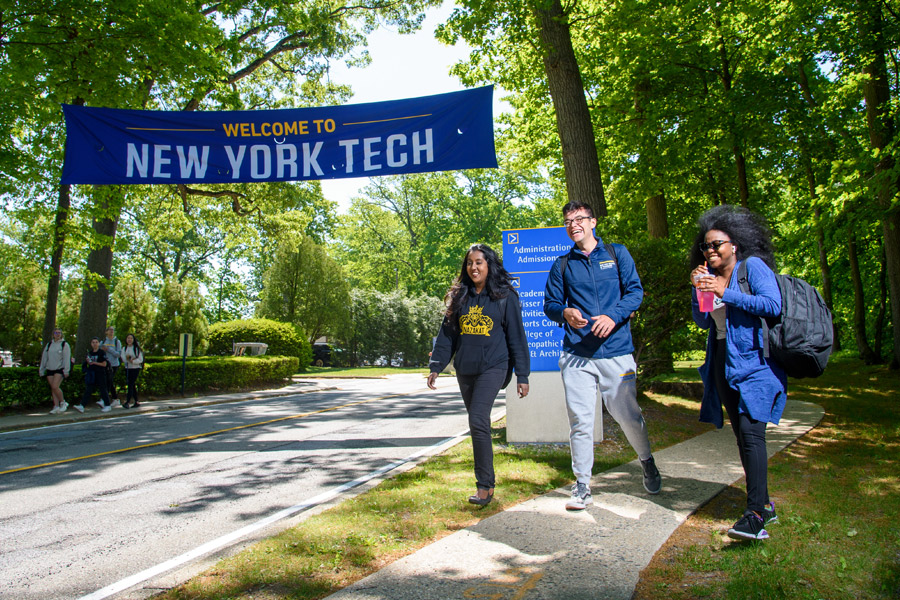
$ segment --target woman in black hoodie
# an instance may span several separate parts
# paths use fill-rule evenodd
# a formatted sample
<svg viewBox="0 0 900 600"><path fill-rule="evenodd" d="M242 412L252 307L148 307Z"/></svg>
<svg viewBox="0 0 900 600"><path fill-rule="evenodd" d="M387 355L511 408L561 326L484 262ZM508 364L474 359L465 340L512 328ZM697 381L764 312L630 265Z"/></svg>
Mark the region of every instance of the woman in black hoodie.
<svg viewBox="0 0 900 600"><path fill-rule="evenodd" d="M514 366L516 372L518 397L525 397L529 391L530 357L518 296L511 283L513 278L504 268L497 254L485 244L473 244L466 253L460 274L444 298L447 308L432 354L427 386L434 390L436 378L454 356L454 366L461 394L469 416L469 425L472 438L477 491L468 501L479 506L487 505L493 498L494 476L490 421L492 407L499 390L509 384Z"/></svg>

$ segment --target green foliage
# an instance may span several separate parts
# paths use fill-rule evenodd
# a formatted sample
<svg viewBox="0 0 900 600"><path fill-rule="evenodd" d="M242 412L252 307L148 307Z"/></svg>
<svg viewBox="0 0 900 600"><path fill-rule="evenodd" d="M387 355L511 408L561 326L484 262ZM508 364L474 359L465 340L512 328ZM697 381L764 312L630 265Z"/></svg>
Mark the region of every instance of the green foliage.
<svg viewBox="0 0 900 600"><path fill-rule="evenodd" d="M112 297L109 322L114 326L120 339L124 342L125 337L130 333L135 335L139 343L148 338L156 314L156 303L148 289L137 279L130 277L124 277L117 282Z"/></svg>
<svg viewBox="0 0 900 600"><path fill-rule="evenodd" d="M342 364L357 366L385 361L390 365L419 366L428 363L428 355L432 347L432 338L437 332L442 316L442 304L440 300L423 295L408 297L399 291L384 293L369 289L356 289L351 292L351 313L347 328L339 334L338 341L343 347Z"/></svg>
<svg viewBox="0 0 900 600"><path fill-rule="evenodd" d="M643 237L625 242L635 262L644 291L644 300L631 323L632 334L635 347L635 357L642 377L651 377L659 373L671 371L673 367L673 356L677 352L703 346L705 338L698 339L689 328L691 317L691 291L686 277L680 275L686 271L684 252L674 248L665 240Z"/></svg>
<svg viewBox="0 0 900 600"><path fill-rule="evenodd" d="M501 232L505 229L540 225L529 205L548 192L533 173L511 169L507 170L473 170L457 173L438 173L378 178L365 189L366 196L355 199L339 233L339 258L354 287L368 287L384 292L400 289L442 297L458 272L464 251L475 242L485 243L499 251L502 245Z"/></svg>
<svg viewBox="0 0 900 600"><path fill-rule="evenodd" d="M258 357L208 357L188 359L185 371L185 392L222 392L282 382L291 377L298 369L298 359L291 356L262 356ZM0 407L16 406L23 407L44 405L50 400L49 389L45 378L39 377L37 367L0 368ZM182 361L178 359L159 361L147 360L138 381L139 398L177 394L181 392ZM73 367L68 378L63 381L61 388L66 399L70 405L80 403L84 389L83 373L80 368ZM118 370L121 378L123 370Z"/></svg>
<svg viewBox="0 0 900 600"><path fill-rule="evenodd" d="M209 327L209 343L208 354L213 355L232 355L234 342L260 342L268 344L267 355L273 355L297 357L300 369L304 370L310 363L312 358L312 349L309 341L300 336L290 324L283 323L268 319L248 319L216 323Z"/></svg>
<svg viewBox="0 0 900 600"><path fill-rule="evenodd" d="M0 348L11 351L15 359L25 364L38 364L40 360L43 314L46 292L46 283L37 267L28 261L20 261L15 269L0 274Z"/></svg>
<svg viewBox="0 0 900 600"><path fill-rule="evenodd" d="M276 252L265 275L264 285L257 311L259 316L290 323L312 343L322 336L333 335L348 317L349 289L340 265L330 258L325 249L306 237L295 240L285 240Z"/></svg>
<svg viewBox="0 0 900 600"><path fill-rule="evenodd" d="M207 338L208 325L202 310L203 301L196 282L188 280L183 285L174 278L169 278L164 283L160 293L160 301L146 345L150 352L164 354L176 354L179 347L179 334L186 333L193 333L193 353L199 355L205 354L208 343Z"/></svg>

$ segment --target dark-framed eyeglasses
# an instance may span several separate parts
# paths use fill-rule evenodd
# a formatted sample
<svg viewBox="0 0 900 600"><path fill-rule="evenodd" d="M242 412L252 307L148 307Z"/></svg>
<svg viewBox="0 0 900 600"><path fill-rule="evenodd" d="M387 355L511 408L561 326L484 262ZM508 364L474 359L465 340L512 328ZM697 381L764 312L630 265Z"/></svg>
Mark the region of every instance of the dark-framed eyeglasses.
<svg viewBox="0 0 900 600"><path fill-rule="evenodd" d="M704 242L699 244L699 247L703 253L711 249L718 251L721 246L727 243L731 243L731 240L715 240L711 242Z"/></svg>
<svg viewBox="0 0 900 600"><path fill-rule="evenodd" d="M578 225L580 226L585 220L589 220L592 218L588 216L577 216L571 219L565 219L562 224L567 228L574 224Z"/></svg>

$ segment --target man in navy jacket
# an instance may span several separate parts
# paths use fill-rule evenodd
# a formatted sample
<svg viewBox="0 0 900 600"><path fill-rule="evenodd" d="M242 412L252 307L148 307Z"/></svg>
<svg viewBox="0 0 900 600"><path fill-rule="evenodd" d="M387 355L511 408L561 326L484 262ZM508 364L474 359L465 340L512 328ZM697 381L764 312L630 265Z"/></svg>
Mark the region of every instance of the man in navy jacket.
<svg viewBox="0 0 900 600"><path fill-rule="evenodd" d="M591 206L573 200L562 208L567 233L575 244L568 254L557 259L549 273L544 296L544 312L550 319L563 324L566 331L559 365L566 393L566 402L570 425L570 444L573 471L576 477L566 509L579 511L592 503L590 487L594 457L593 432L598 387L608 411L619 424L642 462L644 487L651 495L661 491L661 477L653 459L644 419L636 399L636 373L629 317L642 303L643 291L632 257L623 245L612 245L613 255L593 231L596 223Z"/></svg>

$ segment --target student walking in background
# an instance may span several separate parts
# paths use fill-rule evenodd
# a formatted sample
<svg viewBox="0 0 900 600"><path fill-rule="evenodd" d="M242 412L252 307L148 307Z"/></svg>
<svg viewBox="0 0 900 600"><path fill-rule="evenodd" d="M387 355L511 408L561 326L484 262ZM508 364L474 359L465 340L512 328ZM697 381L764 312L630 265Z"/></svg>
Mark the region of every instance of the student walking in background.
<svg viewBox="0 0 900 600"><path fill-rule="evenodd" d="M81 403L73 407L80 412L84 412L84 405L90 401L94 390L99 392L101 399L98 403L101 407L102 412L109 412L111 409L108 395L106 379L107 360L105 351L101 347L99 338L95 337L91 339L91 348L88 352L82 365L84 376L85 388Z"/></svg>
<svg viewBox="0 0 900 600"><path fill-rule="evenodd" d="M64 378L68 378L71 366L71 349L69 345L63 338L63 333L61 329L55 328L52 335L52 339L44 348L39 368L39 376L46 377L50 387L53 407L49 414L57 414L65 412L69 406L64 399L63 393L60 386Z"/></svg>
<svg viewBox="0 0 900 600"><path fill-rule="evenodd" d="M127 334L125 342L125 346L122 353L125 369L127 385L126 400L124 407L126 409L140 406L137 394L137 381L142 369L144 358L140 345L133 334Z"/></svg>
<svg viewBox="0 0 900 600"><path fill-rule="evenodd" d="M106 338L101 342L101 346L105 352L108 364L105 375L105 380L107 387L108 394L112 401L111 406L113 408L121 407L115 384L115 379L116 373L120 365L122 346L120 341L115 336L115 328L110 326L106 331Z"/></svg>
<svg viewBox="0 0 900 600"><path fill-rule="evenodd" d="M767 485L766 423L778 424L785 406L787 390L785 373L779 364L765 355L761 317L777 317L782 311L781 293L774 273L773 248L769 231L761 217L741 207L721 204L704 213L699 220L699 229L691 258L691 283L697 290L692 295L692 315L697 326L709 330L705 364L699 369L705 388L700 410L700 421L714 424L718 429L723 426L723 403L735 435L746 480L747 504L743 515L726 533L734 539L765 539L770 536L764 527L777 519ZM745 260L750 294L742 293L736 270ZM698 298L705 293L714 295L712 306L701 306Z"/></svg>
<svg viewBox="0 0 900 600"><path fill-rule="evenodd" d="M476 494L468 498L468 502L483 507L492 501L495 485L490 416L495 399L500 390L508 385L514 368L517 378L517 392L519 397L527 396L529 389L530 359L518 295L511 283L513 278L504 268L497 254L485 244L474 244L466 252L459 275L445 297L446 312L435 343L429 366L428 387L433 390L438 376L453 358L459 388L468 414L473 447Z"/></svg>

